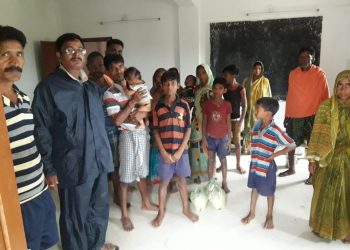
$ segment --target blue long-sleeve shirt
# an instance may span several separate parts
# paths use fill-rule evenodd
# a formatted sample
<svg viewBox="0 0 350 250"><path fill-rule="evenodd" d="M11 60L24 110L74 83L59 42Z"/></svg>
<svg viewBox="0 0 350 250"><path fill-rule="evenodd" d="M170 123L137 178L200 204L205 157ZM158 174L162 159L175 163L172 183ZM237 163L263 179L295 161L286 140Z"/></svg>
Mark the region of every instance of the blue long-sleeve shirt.
<svg viewBox="0 0 350 250"><path fill-rule="evenodd" d="M39 150L42 156L44 167L45 176L52 176L57 175L60 188L64 188L76 186L94 178L100 173L113 171L113 165L111 151L105 130L105 124L104 115L102 107L102 99L96 85L89 81L82 84L70 76L63 69L58 69L37 85L34 94L34 99L32 104L35 126L35 134Z"/></svg>

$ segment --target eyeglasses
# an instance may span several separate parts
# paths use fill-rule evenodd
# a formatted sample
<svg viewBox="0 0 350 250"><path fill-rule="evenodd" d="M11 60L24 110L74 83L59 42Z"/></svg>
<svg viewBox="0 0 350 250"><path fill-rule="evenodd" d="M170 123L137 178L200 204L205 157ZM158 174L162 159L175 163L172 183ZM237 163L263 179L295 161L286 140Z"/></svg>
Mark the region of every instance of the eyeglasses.
<svg viewBox="0 0 350 250"><path fill-rule="evenodd" d="M76 49L70 48L66 48L63 52L68 55L77 54L85 55L87 51L85 48L80 48Z"/></svg>

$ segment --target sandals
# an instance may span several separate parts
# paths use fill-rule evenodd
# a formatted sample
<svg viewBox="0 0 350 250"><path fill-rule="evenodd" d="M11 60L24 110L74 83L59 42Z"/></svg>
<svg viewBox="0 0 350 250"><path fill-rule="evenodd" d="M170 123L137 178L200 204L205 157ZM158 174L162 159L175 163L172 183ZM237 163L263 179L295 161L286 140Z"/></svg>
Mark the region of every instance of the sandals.
<svg viewBox="0 0 350 250"><path fill-rule="evenodd" d="M278 174L279 177L285 177L290 175L294 175L295 173L295 171L293 170L289 170L289 169L285 171Z"/></svg>
<svg viewBox="0 0 350 250"><path fill-rule="evenodd" d="M308 185L312 185L312 176L311 176L305 180L304 184Z"/></svg>

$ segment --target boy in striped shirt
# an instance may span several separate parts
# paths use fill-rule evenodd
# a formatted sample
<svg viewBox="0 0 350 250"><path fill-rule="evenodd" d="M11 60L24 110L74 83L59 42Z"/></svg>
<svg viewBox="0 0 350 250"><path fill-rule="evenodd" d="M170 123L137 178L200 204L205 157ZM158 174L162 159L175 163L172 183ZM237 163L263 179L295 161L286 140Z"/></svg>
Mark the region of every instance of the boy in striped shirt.
<svg viewBox="0 0 350 250"><path fill-rule="evenodd" d="M198 216L190 211L187 192L186 177L191 175L191 169L189 164L188 149L188 141L191 133L190 114L189 108L187 103L179 98L176 94L179 87L179 76L177 72L168 70L161 76L162 88L164 94L156 105L153 114L153 121L154 137L160 152L159 161L159 172L160 182L158 198L159 198L159 209L158 214L151 224L155 227L159 227L165 215L165 205L168 185L174 175L180 194L183 207L183 214L193 222L198 221Z"/></svg>
<svg viewBox="0 0 350 250"><path fill-rule="evenodd" d="M292 139L273 122L273 118L279 109L279 105L277 100L270 97L263 97L258 100L256 104L256 114L257 121L253 127L252 136L251 160L248 181L248 187L252 188L250 208L248 215L241 220L242 223L247 224L255 217L255 210L258 197L259 194L267 197L268 206L268 210L264 227L266 229L271 229L274 227L273 222L273 216L274 194L276 187L276 172L277 168L274 160L277 156L285 154L295 149L296 145ZM277 146L284 146L284 149L275 152Z"/></svg>

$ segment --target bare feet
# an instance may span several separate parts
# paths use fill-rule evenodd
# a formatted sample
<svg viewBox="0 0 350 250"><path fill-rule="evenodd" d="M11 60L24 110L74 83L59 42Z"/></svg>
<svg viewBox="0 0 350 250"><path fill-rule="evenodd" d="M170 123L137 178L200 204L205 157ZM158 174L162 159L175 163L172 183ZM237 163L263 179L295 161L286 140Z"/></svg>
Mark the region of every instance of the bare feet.
<svg viewBox="0 0 350 250"><path fill-rule="evenodd" d="M246 172L242 167L238 166L237 165L236 170L237 170L239 174L245 174Z"/></svg>
<svg viewBox="0 0 350 250"><path fill-rule="evenodd" d="M295 174L295 170L291 170L289 169L285 171L278 174L279 177L283 177L291 175L294 175Z"/></svg>
<svg viewBox="0 0 350 250"><path fill-rule="evenodd" d="M189 209L185 209L183 212L184 215L193 222L197 222L199 218L197 215L191 212L190 211Z"/></svg>
<svg viewBox="0 0 350 250"><path fill-rule="evenodd" d="M161 225L162 221L164 218L165 214L164 212L162 213L159 212L156 217L152 222L152 225L155 227L159 227Z"/></svg>
<svg viewBox="0 0 350 250"><path fill-rule="evenodd" d="M111 243L106 243L102 246L101 250L119 250L119 247Z"/></svg>
<svg viewBox="0 0 350 250"><path fill-rule="evenodd" d="M142 208L142 210L151 211L158 211L159 209L158 205L153 204L149 202L147 203L142 204L141 210Z"/></svg>
<svg viewBox="0 0 350 250"><path fill-rule="evenodd" d="M348 236L341 241L345 244L350 244L350 235Z"/></svg>
<svg viewBox="0 0 350 250"><path fill-rule="evenodd" d="M132 231L134 228L133 224L129 217L122 217L121 220L123 228L126 231Z"/></svg>
<svg viewBox="0 0 350 250"><path fill-rule="evenodd" d="M226 194L230 192L230 190L227 186L227 184L223 185L225 184L222 184L222 188L225 192Z"/></svg>
<svg viewBox="0 0 350 250"><path fill-rule="evenodd" d="M241 222L244 224L249 224L249 222L255 218L255 214L251 212L249 212L247 216L241 219Z"/></svg>
<svg viewBox="0 0 350 250"><path fill-rule="evenodd" d="M267 215L266 220L263 227L266 229L273 229L274 227L273 220L272 216L268 216Z"/></svg>
<svg viewBox="0 0 350 250"><path fill-rule="evenodd" d="M319 235L320 234L314 231L311 232L316 236L320 238L323 238Z"/></svg>

